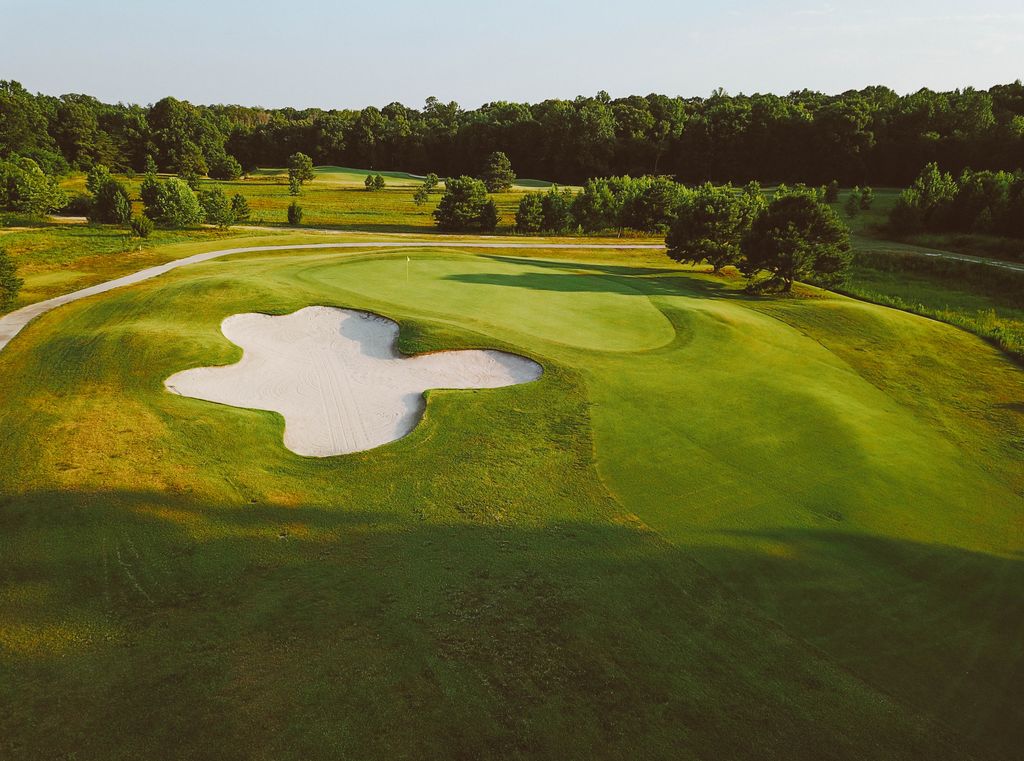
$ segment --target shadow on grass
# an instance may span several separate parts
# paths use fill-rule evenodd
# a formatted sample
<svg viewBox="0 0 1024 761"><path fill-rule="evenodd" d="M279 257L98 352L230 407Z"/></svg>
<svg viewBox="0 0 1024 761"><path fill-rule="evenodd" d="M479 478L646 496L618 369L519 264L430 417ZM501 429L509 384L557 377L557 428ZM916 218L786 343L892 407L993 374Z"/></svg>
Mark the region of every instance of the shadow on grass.
<svg viewBox="0 0 1024 761"><path fill-rule="evenodd" d="M185 756L303 758L791 758L1013 758L1024 739L1021 686L1024 566L1020 561L837 532L783 532L723 537L750 542L747 551L709 545L675 549L633 525L563 521L529 528L492 523L416 521L404 514L336 505L226 504L161 492L35 493L0 503L0 534L9 540L0 562L3 583L0 748L10 756L124 759L168 747ZM816 617L818 634L807 642L784 632L810 629L803 617ZM759 541L786 545L788 554L754 551ZM771 611L771 620L758 613L746 598ZM725 584L704 569L724 569Z"/></svg>

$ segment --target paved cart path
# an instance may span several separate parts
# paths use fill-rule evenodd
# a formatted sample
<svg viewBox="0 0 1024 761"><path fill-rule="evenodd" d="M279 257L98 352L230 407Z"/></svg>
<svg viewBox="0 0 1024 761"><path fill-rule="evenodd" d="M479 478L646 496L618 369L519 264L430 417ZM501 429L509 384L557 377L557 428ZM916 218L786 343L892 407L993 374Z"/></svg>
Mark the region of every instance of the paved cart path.
<svg viewBox="0 0 1024 761"><path fill-rule="evenodd" d="M529 243L512 242L434 241L372 241L277 245L231 248L201 253L175 260L76 291L26 306L0 318L0 352L30 322L41 315L66 304L153 278L179 268L234 254L284 250L324 249L407 248L536 249L596 250L601 249L664 249L660 244Z"/></svg>

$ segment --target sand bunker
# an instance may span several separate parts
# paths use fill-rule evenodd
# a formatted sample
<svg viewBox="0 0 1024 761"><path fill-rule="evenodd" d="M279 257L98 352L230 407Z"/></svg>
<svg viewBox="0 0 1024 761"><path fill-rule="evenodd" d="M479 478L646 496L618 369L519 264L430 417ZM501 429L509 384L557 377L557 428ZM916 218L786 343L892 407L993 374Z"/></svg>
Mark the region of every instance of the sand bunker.
<svg viewBox="0 0 1024 761"><path fill-rule="evenodd" d="M240 362L232 366L196 368L177 373L164 382L173 393L233 406L278 412L285 418L284 445L297 454L323 457L371 449L407 435L421 419L425 405L423 392L430 388L457 389L496 388L535 380L543 373L539 364L520 356L493 350L462 350L407 357L397 353L398 324L388 319L360 311L323 307L307 307L289 315L239 314L222 321L223 335L245 351Z"/></svg>

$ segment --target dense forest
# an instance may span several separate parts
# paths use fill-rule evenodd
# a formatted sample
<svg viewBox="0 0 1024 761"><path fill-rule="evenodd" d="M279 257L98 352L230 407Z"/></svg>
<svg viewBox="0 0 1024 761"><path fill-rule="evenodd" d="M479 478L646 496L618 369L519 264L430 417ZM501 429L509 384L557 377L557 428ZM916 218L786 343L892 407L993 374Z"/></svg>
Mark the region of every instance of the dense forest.
<svg viewBox="0 0 1024 761"><path fill-rule="evenodd" d="M310 155L316 163L456 175L478 173L487 156L498 149L508 154L518 175L577 184L592 176L665 174L691 184L707 180L823 183L836 179L845 184L908 185L929 161L956 175L966 168L1015 170L1024 166L1024 85L1019 81L987 90L921 91L903 97L883 86L833 95L801 90L787 95L729 95L719 90L706 99L652 95L612 99L606 94L533 104L498 102L469 110L430 97L419 111L398 103L359 110L275 109L229 105L198 106L169 97L149 106L103 103L87 95L33 95L16 82L0 80L0 158L15 154L34 158L48 172L83 170L99 162L114 169L142 171L149 155L165 170L204 174L233 156L243 167L282 166L296 150Z"/></svg>

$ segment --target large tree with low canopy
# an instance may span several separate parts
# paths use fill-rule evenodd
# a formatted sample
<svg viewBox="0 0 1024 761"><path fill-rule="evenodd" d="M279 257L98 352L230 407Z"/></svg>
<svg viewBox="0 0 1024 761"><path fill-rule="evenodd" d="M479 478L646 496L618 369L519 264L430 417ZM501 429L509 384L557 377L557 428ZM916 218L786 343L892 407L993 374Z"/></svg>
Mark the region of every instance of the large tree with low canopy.
<svg viewBox="0 0 1024 761"><path fill-rule="evenodd" d="M767 271L783 291L790 291L795 280L806 279L826 287L835 287L844 281L852 259L848 230L832 208L818 200L814 192L809 190L780 188L765 210L754 221L750 232L743 241L742 250L746 258L742 268L747 275L752 277Z"/></svg>

